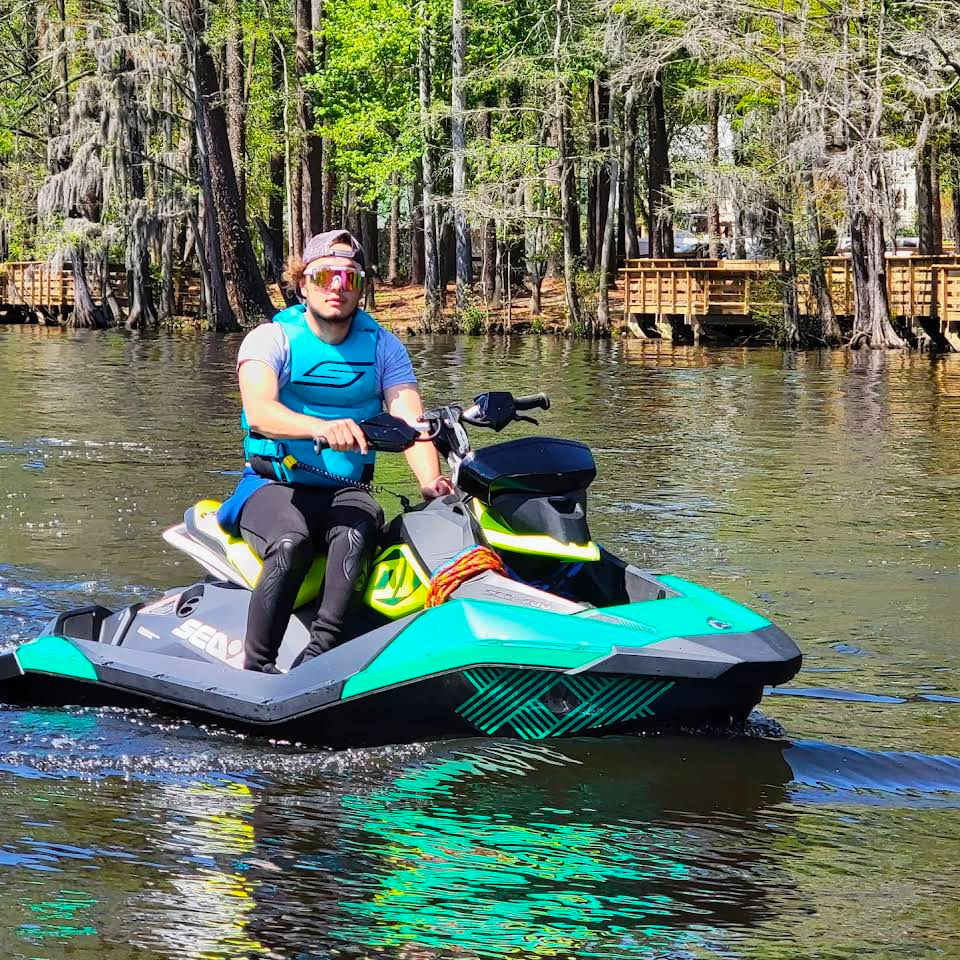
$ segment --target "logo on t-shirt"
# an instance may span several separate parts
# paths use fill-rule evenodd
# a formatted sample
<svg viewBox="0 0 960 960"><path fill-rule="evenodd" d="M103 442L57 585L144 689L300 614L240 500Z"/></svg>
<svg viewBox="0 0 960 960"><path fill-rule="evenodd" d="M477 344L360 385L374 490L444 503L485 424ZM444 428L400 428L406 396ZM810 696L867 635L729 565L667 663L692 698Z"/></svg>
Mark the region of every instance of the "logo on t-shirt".
<svg viewBox="0 0 960 960"><path fill-rule="evenodd" d="M374 364L374 362L357 362L341 360L325 360L319 362L303 374L301 379L292 382L297 385L340 389L350 387L361 379Z"/></svg>

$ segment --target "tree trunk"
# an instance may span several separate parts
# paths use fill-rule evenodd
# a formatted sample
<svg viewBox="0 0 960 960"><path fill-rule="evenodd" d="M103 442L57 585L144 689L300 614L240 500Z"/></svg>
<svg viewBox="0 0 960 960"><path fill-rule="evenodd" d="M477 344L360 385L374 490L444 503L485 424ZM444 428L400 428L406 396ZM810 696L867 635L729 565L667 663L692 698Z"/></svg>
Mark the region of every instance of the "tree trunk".
<svg viewBox="0 0 960 960"><path fill-rule="evenodd" d="M709 166L708 185L707 226L709 249L709 258L718 259L722 253L721 240L719 195L719 178L718 173L720 161L719 142L719 95L712 87L707 94L707 161Z"/></svg>
<svg viewBox="0 0 960 960"><path fill-rule="evenodd" d="M198 0L186 0L188 46L191 50L197 89L198 142L203 142L209 171L210 188L220 241L220 253L229 302L236 319L246 326L269 318L274 314L274 307L268 295L254 254L238 192L231 159L224 112L219 96L218 81L209 47L202 38L203 26L201 10Z"/></svg>
<svg viewBox="0 0 960 960"><path fill-rule="evenodd" d="M452 73L451 96L451 128L453 179L453 202L456 245L456 308L461 311L467 306L472 285L472 255L470 237L465 210L466 178L466 98L464 88L466 49L466 31L464 17L464 0L453 0L452 13Z"/></svg>
<svg viewBox="0 0 960 960"><path fill-rule="evenodd" d="M366 261L367 282L365 288L364 310L372 310L374 306L374 300L375 282L380 278L379 255L379 235L377 203L375 199L372 206L362 210L360 214L362 226L363 245Z"/></svg>
<svg viewBox="0 0 960 960"><path fill-rule="evenodd" d="M432 103L431 86L432 63L431 52L431 27L426 0L419 0L420 29L418 59L420 118L423 141L422 167L423 171L423 206L425 300L423 324L427 330L433 329L440 319L442 304L439 270L438 241L435 212L434 189L434 168L431 108Z"/></svg>
<svg viewBox="0 0 960 960"><path fill-rule="evenodd" d="M937 143L935 141L931 147L931 183L932 205L932 223L936 255L943 255L943 220L941 196L940 153Z"/></svg>
<svg viewBox="0 0 960 960"><path fill-rule="evenodd" d="M649 139L649 173L648 177L649 193L648 203L651 220L651 234L649 240L650 256L655 258L670 257L674 256L674 235L670 194L671 178L668 137L663 94L663 71L659 70L654 79L648 111Z"/></svg>
<svg viewBox="0 0 960 960"><path fill-rule="evenodd" d="M120 60L120 68L117 78L125 144L128 154L131 199L127 206L127 258L129 308L125 324L127 329L139 329L156 325L157 313L154 304L150 266L149 242L154 226L153 216L147 207L146 195L144 143L134 89L134 64L130 53L122 53ZM121 0L118 10L126 35L134 35L139 25L134 23L126 0Z"/></svg>
<svg viewBox="0 0 960 960"><path fill-rule="evenodd" d="M497 224L494 218L484 218L482 273L482 279L483 297L485 304L489 305L493 302L496 285L497 257Z"/></svg>
<svg viewBox="0 0 960 960"><path fill-rule="evenodd" d="M323 184L326 167L324 152L325 140L313 132L316 121L312 96L308 96L305 103L307 130L305 153L305 183L309 179L309 193L306 199L304 219L312 236L329 228L325 212ZM324 19L324 0L310 0L310 22L311 26L310 43L311 52L310 71L322 70L326 60L325 39L322 32Z"/></svg>
<svg viewBox="0 0 960 960"><path fill-rule="evenodd" d="M56 0L57 14L57 22L55 30L54 72L54 80L56 87L57 118L61 130L66 130L69 119L69 79L66 40L66 24L67 20L65 0Z"/></svg>
<svg viewBox="0 0 960 960"><path fill-rule="evenodd" d="M410 253L409 282L414 285L423 285L425 281L425 239L423 217L423 197L422 161L418 159L415 163L415 171L411 193L411 210L409 228L409 247Z"/></svg>
<svg viewBox="0 0 960 960"><path fill-rule="evenodd" d="M806 193L805 210L805 224L807 235L807 242L810 252L810 267L809 278L814 311L820 322L822 340L831 346L841 343L842 337L831 298L824 264L819 214L814 191L815 187L813 174L808 168L803 175Z"/></svg>
<svg viewBox="0 0 960 960"><path fill-rule="evenodd" d="M885 246L881 214L875 205L864 204L855 179L848 194L851 226L851 267L853 275L854 301L854 328L850 346L855 349L864 346L872 348L899 348L904 344L891 325L886 278ZM878 160L873 160L874 169L870 171L872 186L876 186Z"/></svg>
<svg viewBox="0 0 960 960"><path fill-rule="evenodd" d="M491 308L497 310L502 306L504 287L504 245L500 237L499 232L495 230L494 237L494 258L493 289L490 304Z"/></svg>
<svg viewBox="0 0 960 960"><path fill-rule="evenodd" d="M319 201L319 211L315 212L314 219L319 215L319 227L323 232L334 228L333 213L336 200L337 182L336 172L333 165L334 145L329 139L321 137L319 143L319 166L320 188L319 195L315 199ZM324 27L324 0L312 0L311 17L314 31L319 31L314 42L314 64L317 71L325 70L327 63L327 42ZM313 186L316 191L316 181Z"/></svg>
<svg viewBox="0 0 960 960"><path fill-rule="evenodd" d="M109 249L104 249L97 258L100 277L101 309L108 325L112 325L122 314L111 284L109 274Z"/></svg>
<svg viewBox="0 0 960 960"><path fill-rule="evenodd" d="M391 176L391 198L389 223L388 256L386 279L387 284L395 285L398 281L399 275L400 240L400 183L398 173L394 172Z"/></svg>
<svg viewBox="0 0 960 960"><path fill-rule="evenodd" d="M932 144L926 134L929 123L925 119L921 132L922 142L918 143L917 157L915 171L917 199L918 241L918 251L921 255L932 256L939 252L935 227L932 162Z"/></svg>
<svg viewBox="0 0 960 960"><path fill-rule="evenodd" d="M102 309L94 304L90 291L87 275L85 253L81 247L75 245L70 252L71 256L74 281L74 299L73 310L66 325L70 327L102 329L108 327L108 319Z"/></svg>
<svg viewBox="0 0 960 960"><path fill-rule="evenodd" d="M437 248L438 254L440 287L443 292L449 283L456 280L456 244L452 209L448 208L439 208L441 212L437 214Z"/></svg>
<svg viewBox="0 0 960 960"><path fill-rule="evenodd" d="M747 206L739 190L734 189L733 198L733 258L740 260L747 258L747 247L746 242L748 213ZM747 162L744 156L742 145L742 133L734 126L733 137L733 155L732 159L734 167L745 166Z"/></svg>
<svg viewBox="0 0 960 960"><path fill-rule="evenodd" d="M265 275L268 282L281 283L284 246L284 225L283 221L285 176L284 154L277 138L273 143L269 158L269 190L266 228L272 255L267 256L267 246L264 242ZM277 42L271 46L271 77L275 93L283 90L284 68L283 49ZM271 115L271 128L280 132L283 128L283 111L278 95L272 100Z"/></svg>
<svg viewBox="0 0 960 960"><path fill-rule="evenodd" d="M555 0L555 30L553 54L555 117L558 168L560 173L561 204L563 224L564 278L566 301L568 314L567 330L578 333L582 327L577 281L579 247L579 215L576 209L575 186L567 136L567 113L565 85L562 72L561 58L563 47L564 0Z"/></svg>
<svg viewBox="0 0 960 960"><path fill-rule="evenodd" d="M323 164L321 139L313 133L314 120L312 100L305 87L305 77L314 70L314 53L313 32L318 25L313 22L314 13L312 0L294 0L296 31L295 51L298 94L297 100L298 120L302 142L300 186L300 201L304 244L314 234L321 232L323 224L323 205L322 188Z"/></svg>
<svg viewBox="0 0 960 960"><path fill-rule="evenodd" d="M246 115L247 111L242 28L237 0L227 0L225 7L227 22L225 53L228 93L227 98L227 111L228 133L239 197L242 205L246 210Z"/></svg>
<svg viewBox="0 0 960 960"><path fill-rule="evenodd" d="M496 236L497 224L493 217L485 216L481 221L481 293L484 304L489 307L493 298L495 283L496 259ZM492 123L491 114L494 104L493 99L488 99L479 119L479 128L477 134L485 148L489 148L492 141ZM480 173L481 180L492 178L488 163Z"/></svg>
<svg viewBox="0 0 960 960"><path fill-rule="evenodd" d="M951 196L952 200L952 237L956 254L960 255L960 136L954 135L950 142L950 147L952 174Z"/></svg>
<svg viewBox="0 0 960 960"><path fill-rule="evenodd" d="M212 329L219 332L230 332L238 330L239 326L229 301L221 256L221 249L206 140L203 115L201 110L199 93L195 92L194 106L195 120L195 141L197 149L197 164L201 186L203 225L201 230L200 221L194 224L194 234L197 239L196 248L204 289L206 306Z"/></svg>
<svg viewBox="0 0 960 960"><path fill-rule="evenodd" d="M379 276L379 230L377 218L377 211L378 205L375 199L371 205L364 204L358 211L358 218L360 225L360 233L356 235L360 238L365 257L367 273L374 272Z"/></svg>
<svg viewBox="0 0 960 960"><path fill-rule="evenodd" d="M626 93L624 108L623 186L621 202L624 218L626 239L625 254L628 259L635 259L640 257L639 234L637 228L636 193L636 151L637 129L637 90L631 84Z"/></svg>
<svg viewBox="0 0 960 960"><path fill-rule="evenodd" d="M546 267L545 244L546 240L544 217L546 202L544 181L541 175L536 184L528 183L524 189L525 221L525 250L526 268L531 286L529 310L530 316L538 316L542 313L541 300L541 291ZM539 146L535 155L535 169L540 169Z"/></svg>
<svg viewBox="0 0 960 960"><path fill-rule="evenodd" d="M598 256L597 218L596 211L598 204L598 177L593 158L599 154L600 123L597 112L596 82L591 81L587 88L587 151L591 158L586 166L588 171L587 182L584 259L587 269L594 269Z"/></svg>
<svg viewBox="0 0 960 960"><path fill-rule="evenodd" d="M172 320L176 312L174 281L174 264L175 246L178 222L172 214L172 210L168 207L166 211L167 218L162 225L162 235L160 255L161 285L158 309L158 318L160 322ZM173 156L174 148L174 83L169 77L164 83L163 92L163 124L164 147L167 157ZM163 174L163 187L167 197L172 196L174 186L172 170L165 170ZM171 39L171 26L168 19L166 26L166 37L168 44Z"/></svg>
<svg viewBox="0 0 960 960"><path fill-rule="evenodd" d="M152 218L143 201L134 200L128 207L127 242L128 311L124 326L129 330L142 329L157 325L157 314L153 303L152 282L149 270L150 266L149 244Z"/></svg>
<svg viewBox="0 0 960 960"><path fill-rule="evenodd" d="M798 275L795 226L793 220L793 211L792 192L788 182L786 194L780 208L781 235L783 239L782 251L779 258L786 280L784 295L785 346L792 348L798 347L800 343L798 288L797 279Z"/></svg>
<svg viewBox="0 0 960 960"><path fill-rule="evenodd" d="M605 215L600 254L598 290L598 301L595 336L608 336L611 328L609 309L609 290L615 258L616 230L616 215L620 177L619 164L619 147L616 141L617 120L616 115L616 98L615 93L612 89L608 91L607 106L608 178L608 203Z"/></svg>
<svg viewBox="0 0 960 960"><path fill-rule="evenodd" d="M597 151L601 158L596 169L596 197L594 209L588 212L588 217L594 217L597 242L595 255L592 261L587 262L590 270L599 269L603 248L603 237L605 233L611 183L610 169L608 165L608 152L613 133L608 123L611 94L609 80L602 75L596 77L593 84L596 99Z"/></svg>
<svg viewBox="0 0 960 960"><path fill-rule="evenodd" d="M299 142L295 142L294 124L290 116L291 103L295 98L295 92L291 87L286 51L280 38L274 35L274 44L279 56L274 62L282 71L283 89L282 119L285 178L285 201L287 213L287 248L289 253L299 255L304 247L302 208L301 198L302 190L302 173Z"/></svg>
<svg viewBox="0 0 960 960"><path fill-rule="evenodd" d="M333 221L333 211L335 207L338 184L336 171L333 166L334 146L331 141L324 139L323 144L322 202L323 224L324 230L334 229L335 225Z"/></svg>
<svg viewBox="0 0 960 960"><path fill-rule="evenodd" d="M362 245L363 239L363 222L357 200L356 194L349 182L344 182L342 223L344 227L358 239Z"/></svg>

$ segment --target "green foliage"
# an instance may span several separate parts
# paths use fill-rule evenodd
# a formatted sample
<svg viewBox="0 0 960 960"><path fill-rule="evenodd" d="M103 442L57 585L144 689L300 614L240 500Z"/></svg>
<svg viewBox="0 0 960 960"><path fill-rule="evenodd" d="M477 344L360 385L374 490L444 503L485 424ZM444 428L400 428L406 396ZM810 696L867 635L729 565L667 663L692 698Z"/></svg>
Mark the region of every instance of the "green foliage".
<svg viewBox="0 0 960 960"><path fill-rule="evenodd" d="M572 324L570 333L576 337L583 337L588 335L593 321L597 314L599 298L600 272L588 270L581 267L577 270L575 284L580 303L581 315L579 322Z"/></svg>
<svg viewBox="0 0 960 960"><path fill-rule="evenodd" d="M461 333L471 335L476 335L489 328L490 317L488 310L474 300L468 300L465 306L457 311L455 321L456 330Z"/></svg>
<svg viewBox="0 0 960 960"><path fill-rule="evenodd" d="M684 0L563 0L560 44L555 52L556 8L552 0L466 0L467 193L461 199L476 237L491 219L500 240L526 240L528 261L562 261L554 97L557 78L566 94L568 131L582 226L597 213L586 206L608 152L598 140L607 118L594 116L590 101L597 82L614 92L617 109L632 86L637 108L637 202L645 205L648 134L645 118L653 76L662 80L671 150L674 210L699 215L718 192L729 210L735 198L770 235L768 209L781 205L797 224L811 188L822 220L840 232L849 201L842 180L857 151L830 140L839 112L853 93L882 98L870 150L914 146L927 107L938 125L931 135L945 155L958 130L959 97L930 37L960 61L958 30L948 14L931 5L886 5L874 0L838 7L816 0L760 0L751 4L696 5ZM323 5L323 25L312 37L318 57L306 67L305 91L341 193L356 207L378 203L381 219L395 196L406 221L424 141L418 94L418 54L421 35L430 41L433 103L429 124L437 167L435 188L441 220L451 208L451 0L341 0ZM180 219L178 241L184 237L183 210L197 212L198 170L182 29L172 4L139 5L139 32L121 39L105 7L67 0L68 101L75 101L84 80L95 80L101 93L115 89L122 48L136 52L135 93L147 135L149 202ZM0 46L9 56L0 98L0 216L7 222L12 256L46 256L76 239L62 221L78 212L64 209L49 225L37 224L36 187L67 166L75 146L55 139L68 128L58 114L57 7L14 6L0 22ZM298 128L298 66L291 0L227 0L205 6L207 42L221 63L227 38L240 31L247 74L246 155L238 161L246 175L247 217L267 218L271 199L288 199L271 177L271 160L299 164L304 135ZM129 218L122 178L104 179L106 198L97 229L84 234L94 250L117 244ZM719 93L724 126L735 138L735 157L726 141L718 165L703 155L706 91ZM578 268L576 284L588 333L598 302L596 274ZM108 132L100 160L123 155L115 120L90 114L86 120ZM489 324L485 311L471 303L455 318L458 329L477 333ZM168 77L173 85L173 146L167 145L165 94ZM776 338L779 308L759 317ZM111 54L97 50L104 37L119 41ZM177 169L172 184L164 164Z"/></svg>
<svg viewBox="0 0 960 960"><path fill-rule="evenodd" d="M786 320L783 307L784 299L784 280L776 275L768 275L758 278L752 278L751 283L750 314L758 326L775 345L783 347L786 343Z"/></svg>
<svg viewBox="0 0 960 960"><path fill-rule="evenodd" d="M419 133L419 111L415 81L418 33L418 25L405 0L349 0L325 7L325 22L322 34L326 55L323 69L309 77L308 86L315 95L317 127L335 146L335 165L360 192L366 202L386 193L386 185L394 174L407 172L422 149Z"/></svg>

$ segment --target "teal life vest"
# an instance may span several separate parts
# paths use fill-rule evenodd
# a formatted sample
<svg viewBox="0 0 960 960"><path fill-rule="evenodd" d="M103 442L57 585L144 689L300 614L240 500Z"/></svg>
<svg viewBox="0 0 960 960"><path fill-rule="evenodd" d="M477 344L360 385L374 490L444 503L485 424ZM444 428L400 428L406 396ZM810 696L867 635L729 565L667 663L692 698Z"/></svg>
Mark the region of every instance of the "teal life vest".
<svg viewBox="0 0 960 960"><path fill-rule="evenodd" d="M382 412L382 396L379 390L376 366L376 355L379 326L368 314L358 309L353 318L348 336L340 344L328 344L317 337L308 324L305 305L295 305L276 315L273 322L281 324L288 339L290 352L290 379L279 391L278 398L283 405L296 412L326 420L350 418L358 422ZM274 440L252 433L244 411L240 419L245 432L243 447L246 458L259 457L270 462L279 481L316 486L339 486L337 478L358 482L371 479L375 456L373 450L366 454L338 452L326 449L317 454L312 440ZM305 469L302 465L332 474L333 479Z"/></svg>

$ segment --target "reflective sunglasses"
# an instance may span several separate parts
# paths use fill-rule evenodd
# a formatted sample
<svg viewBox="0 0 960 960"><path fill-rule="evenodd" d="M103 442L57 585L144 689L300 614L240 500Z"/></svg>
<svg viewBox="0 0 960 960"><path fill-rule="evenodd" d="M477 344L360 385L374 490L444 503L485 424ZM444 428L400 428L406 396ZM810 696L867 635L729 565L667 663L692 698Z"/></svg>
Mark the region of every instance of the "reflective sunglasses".
<svg viewBox="0 0 960 960"><path fill-rule="evenodd" d="M365 273L351 268L321 268L306 275L309 282L315 286L325 290L332 290L334 278L340 277L340 290L351 291L357 291L363 288Z"/></svg>

